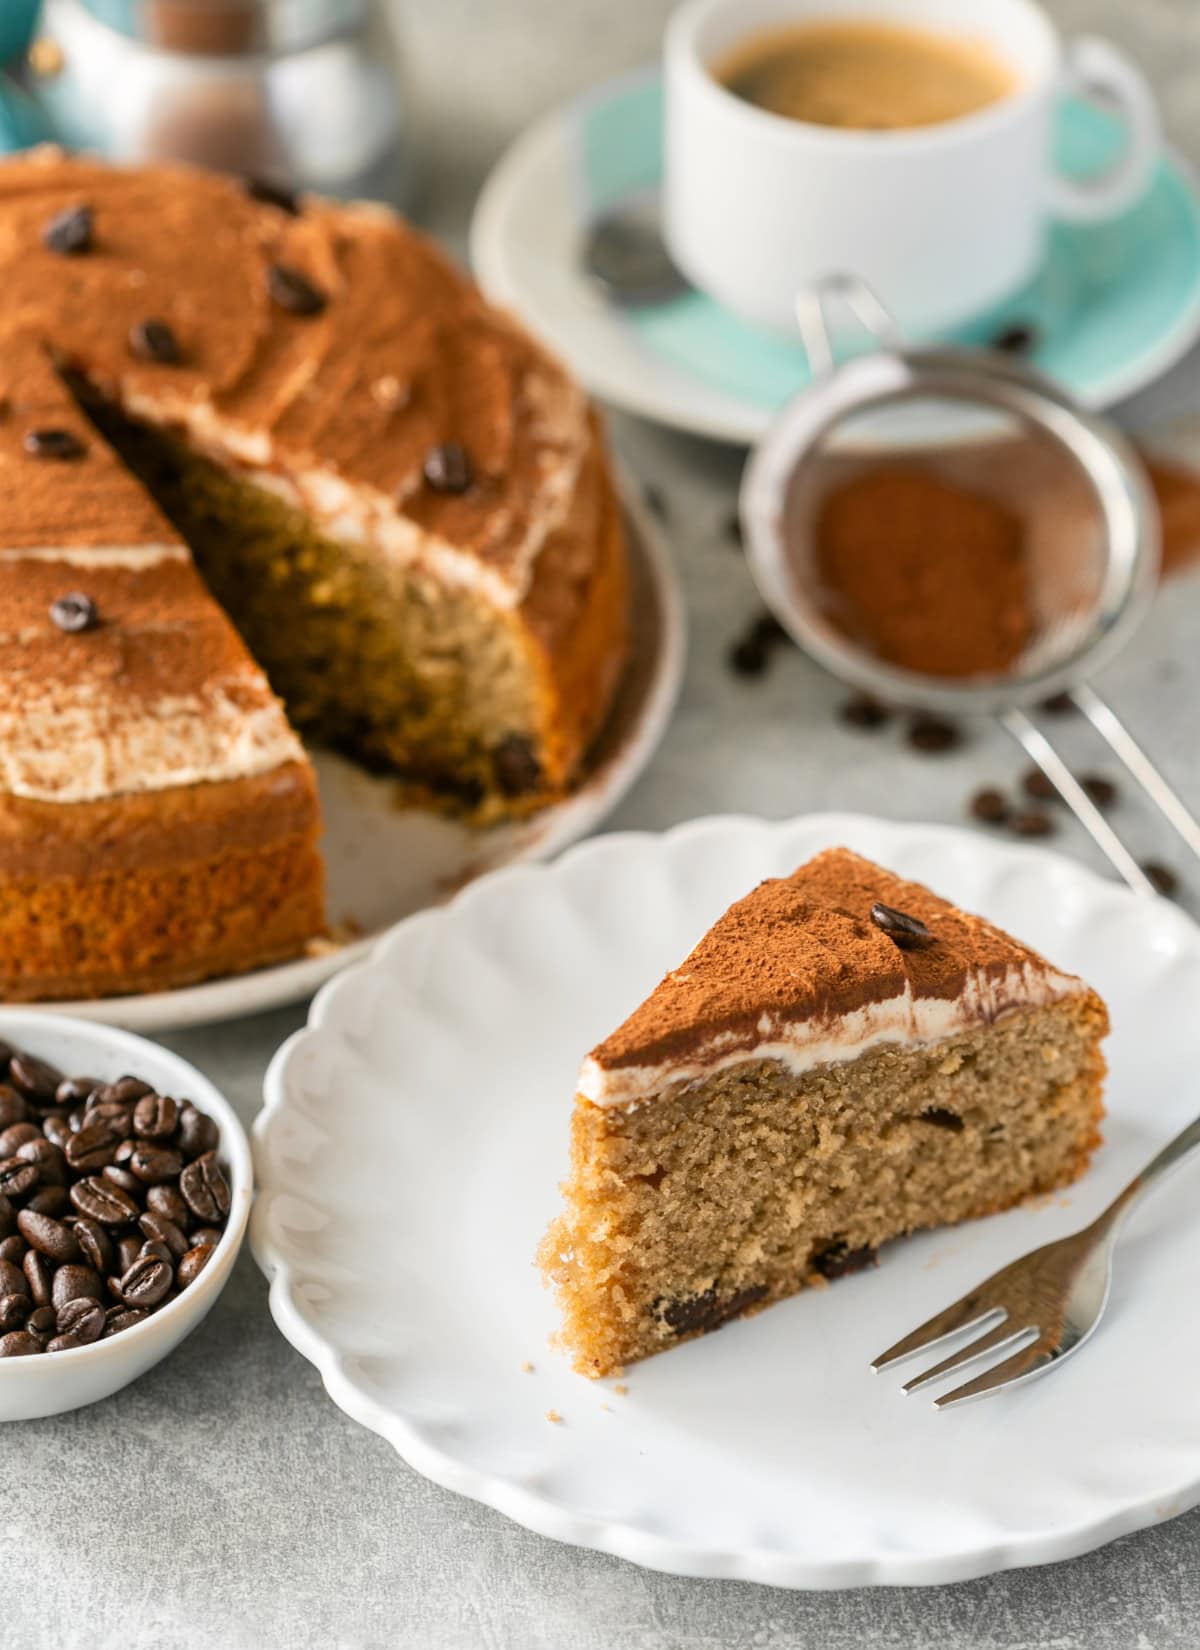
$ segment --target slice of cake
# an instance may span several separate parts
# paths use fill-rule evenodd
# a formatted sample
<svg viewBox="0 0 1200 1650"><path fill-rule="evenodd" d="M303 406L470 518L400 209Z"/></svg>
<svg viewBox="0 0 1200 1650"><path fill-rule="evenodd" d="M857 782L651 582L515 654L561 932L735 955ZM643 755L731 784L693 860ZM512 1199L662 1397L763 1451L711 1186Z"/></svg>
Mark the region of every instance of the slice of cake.
<svg viewBox="0 0 1200 1650"><path fill-rule="evenodd" d="M910 1232L992 1213L1077 1178L1099 1140L1107 1010L1095 992L994 926L843 848L819 854L789 877L765 882L725 913L690 955L584 1063L576 1096L565 1210L544 1238L539 1261L561 1300L564 1340L579 1372L599 1377L793 1293L873 1263L881 1244Z"/></svg>

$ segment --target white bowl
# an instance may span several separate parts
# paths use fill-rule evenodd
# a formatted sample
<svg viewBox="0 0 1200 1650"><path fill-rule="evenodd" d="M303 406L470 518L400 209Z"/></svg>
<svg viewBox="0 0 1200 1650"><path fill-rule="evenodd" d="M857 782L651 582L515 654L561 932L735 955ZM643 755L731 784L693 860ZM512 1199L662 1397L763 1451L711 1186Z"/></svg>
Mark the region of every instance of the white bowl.
<svg viewBox="0 0 1200 1650"><path fill-rule="evenodd" d="M219 1154L228 1170L232 1197L227 1224L215 1253L198 1277L177 1298L130 1329L90 1345L51 1354L0 1359L0 1420L25 1420L62 1413L110 1396L164 1358L208 1313L228 1279L245 1232L253 1194L253 1174L248 1139L230 1104L200 1072L175 1054L143 1038L93 1022L43 1012L0 1008L0 1038L57 1066L66 1075L85 1074L109 1081L130 1073L152 1084L157 1091L192 1101L216 1121L220 1134Z"/></svg>

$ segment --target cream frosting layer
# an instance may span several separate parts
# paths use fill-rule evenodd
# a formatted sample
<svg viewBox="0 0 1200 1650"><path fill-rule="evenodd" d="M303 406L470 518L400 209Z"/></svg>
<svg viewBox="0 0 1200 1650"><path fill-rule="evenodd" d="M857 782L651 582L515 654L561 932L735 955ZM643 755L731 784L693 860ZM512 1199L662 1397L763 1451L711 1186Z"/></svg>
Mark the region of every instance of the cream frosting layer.
<svg viewBox="0 0 1200 1650"><path fill-rule="evenodd" d="M190 784L224 782L268 772L287 762L305 760L301 746L276 703L268 699L248 709L244 687L257 684L232 681L194 695L164 696L148 703L117 703L91 683L58 686L47 696L42 714L32 715L27 705L15 714L0 710L0 789L25 799L74 804Z"/></svg>
<svg viewBox="0 0 1200 1650"><path fill-rule="evenodd" d="M869 1050L888 1043L908 1048L927 1046L997 1020L1014 1011L1047 1006L1088 990L1082 981L1035 962L1014 965L999 977L982 972L970 978L958 998L917 997L909 984L900 995L866 1004L839 1015L790 1020L766 1013L759 1020L760 1040L748 1047L744 1036L726 1030L699 1041L683 1056L646 1064L606 1067L592 1055L584 1062L578 1082L578 1095L595 1105L633 1107L676 1093L737 1065L771 1060L799 1077L821 1066L853 1060Z"/></svg>

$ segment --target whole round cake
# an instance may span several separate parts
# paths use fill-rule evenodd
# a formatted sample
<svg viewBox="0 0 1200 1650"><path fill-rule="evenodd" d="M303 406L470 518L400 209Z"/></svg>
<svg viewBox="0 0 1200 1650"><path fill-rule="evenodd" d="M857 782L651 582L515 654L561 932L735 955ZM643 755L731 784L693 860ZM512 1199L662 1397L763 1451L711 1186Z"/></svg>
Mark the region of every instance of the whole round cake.
<svg viewBox="0 0 1200 1650"><path fill-rule="evenodd" d="M399 776L416 795L486 821L542 805L567 791L611 704L626 652L628 588L621 522L596 416L567 373L420 236L383 208L290 199L187 168L120 169L42 149L0 166L0 826L0 996L20 1000L156 989L293 956L324 927L316 786L298 734Z"/></svg>

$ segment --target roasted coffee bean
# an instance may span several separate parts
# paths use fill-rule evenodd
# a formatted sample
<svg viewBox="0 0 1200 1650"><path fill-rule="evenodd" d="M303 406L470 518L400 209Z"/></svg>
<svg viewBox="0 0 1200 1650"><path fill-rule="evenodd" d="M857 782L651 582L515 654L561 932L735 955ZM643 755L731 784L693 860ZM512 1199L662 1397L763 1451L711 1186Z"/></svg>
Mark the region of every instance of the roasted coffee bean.
<svg viewBox="0 0 1200 1650"><path fill-rule="evenodd" d="M140 359L156 364L180 365L185 357L176 335L168 323L156 318L149 318L134 325L129 335L129 346L132 353Z"/></svg>
<svg viewBox="0 0 1200 1650"><path fill-rule="evenodd" d="M19 1146L14 1154L22 1160L35 1164L39 1171L40 1185L45 1186L65 1186L68 1176L67 1160L63 1149L41 1134L36 1138L28 1140Z"/></svg>
<svg viewBox="0 0 1200 1650"><path fill-rule="evenodd" d="M118 1274L123 1274L134 1262L140 1254L143 1240L140 1235L124 1234L118 1240L116 1246L116 1270Z"/></svg>
<svg viewBox="0 0 1200 1650"><path fill-rule="evenodd" d="M87 1120L87 1112L82 1106L68 1113L67 1121L70 1132L77 1133L85 1124Z"/></svg>
<svg viewBox="0 0 1200 1650"><path fill-rule="evenodd" d="M10 1258L0 1259L0 1294L29 1294L28 1280L21 1264L15 1264Z"/></svg>
<svg viewBox="0 0 1200 1650"><path fill-rule="evenodd" d="M290 215L300 215L301 204L295 192L283 185L259 178L248 178L244 183L246 194L251 198L264 204L271 205Z"/></svg>
<svg viewBox="0 0 1200 1650"><path fill-rule="evenodd" d="M34 1190L38 1182L38 1170L36 1165L30 1164L15 1156L0 1160L0 1192L10 1199L22 1199Z"/></svg>
<svg viewBox="0 0 1200 1650"><path fill-rule="evenodd" d="M92 1267L68 1264L59 1267L53 1276L51 1300L56 1309L60 1309L70 1300L81 1298L90 1298L103 1301L105 1292L104 1280Z"/></svg>
<svg viewBox="0 0 1200 1650"><path fill-rule="evenodd" d="M268 292L273 302L288 313L299 316L313 316L323 311L328 303L324 293L301 272L288 265L275 264L268 267L267 275Z"/></svg>
<svg viewBox="0 0 1200 1650"><path fill-rule="evenodd" d="M144 1097L137 1102L132 1119L133 1131L140 1138L154 1140L168 1139L174 1134L179 1122L179 1106L172 1097L153 1094Z"/></svg>
<svg viewBox="0 0 1200 1650"><path fill-rule="evenodd" d="M161 1243L175 1262L189 1249L190 1241L180 1226L167 1217L149 1211L140 1217L139 1228L146 1239Z"/></svg>
<svg viewBox="0 0 1200 1650"><path fill-rule="evenodd" d="M990 348L999 352L1018 355L1029 355L1037 345L1037 331L1031 323L1019 322L1010 322L999 330L990 340Z"/></svg>
<svg viewBox="0 0 1200 1650"><path fill-rule="evenodd" d="M470 458L462 444L449 440L432 447L426 454L423 465L423 475L430 489L441 494L458 495L466 493L471 486L474 478Z"/></svg>
<svg viewBox="0 0 1200 1650"><path fill-rule="evenodd" d="M42 228L42 242L48 250L60 256L79 256L93 249L94 223L91 207L81 203L63 209L52 216Z"/></svg>
<svg viewBox="0 0 1200 1650"><path fill-rule="evenodd" d="M24 1326L32 1307L32 1302L27 1294L13 1293L0 1296L0 1333L5 1333Z"/></svg>
<svg viewBox="0 0 1200 1650"><path fill-rule="evenodd" d="M119 1167L127 1167L130 1159L137 1149L138 1143L132 1136L128 1139L120 1142L114 1154L114 1164Z"/></svg>
<svg viewBox="0 0 1200 1650"><path fill-rule="evenodd" d="M57 1087L55 1094L56 1105L70 1108L81 1104L85 1105L90 1097L103 1086L98 1078L84 1077L66 1077Z"/></svg>
<svg viewBox="0 0 1200 1650"><path fill-rule="evenodd" d="M217 1148L219 1141L219 1132L215 1121L206 1113L187 1102L181 1109L179 1129L179 1146L185 1158L192 1159Z"/></svg>
<svg viewBox="0 0 1200 1650"><path fill-rule="evenodd" d="M144 1096L153 1092L152 1086L139 1078L129 1075L123 1075L114 1082L98 1088L92 1097L95 1104L135 1102Z"/></svg>
<svg viewBox="0 0 1200 1650"><path fill-rule="evenodd" d="M221 1229L211 1226L199 1227L191 1233L190 1241L193 1246L208 1244L215 1247L223 1235Z"/></svg>
<svg viewBox="0 0 1200 1650"><path fill-rule="evenodd" d="M1048 814L1040 810L1029 809L1013 814L1009 822L1010 827L1016 834L1027 837L1044 837L1054 834L1057 829L1056 821Z"/></svg>
<svg viewBox="0 0 1200 1650"><path fill-rule="evenodd" d="M116 1306L109 1308L106 1318L106 1324L103 1334L105 1339L145 1320L151 1314L146 1309L128 1307L119 1302Z"/></svg>
<svg viewBox="0 0 1200 1650"><path fill-rule="evenodd" d="M1009 805L1003 793L994 787L984 787L975 792L970 800L969 810L973 818L988 824L1003 824L1009 816Z"/></svg>
<svg viewBox="0 0 1200 1650"><path fill-rule="evenodd" d="M1095 774L1081 775L1080 783L1087 796L1098 808L1106 809L1114 805L1118 796L1117 786L1112 780L1104 776Z"/></svg>
<svg viewBox="0 0 1200 1650"><path fill-rule="evenodd" d="M14 1232L0 1241L0 1262L10 1263L19 1269L27 1247L23 1238L18 1233Z"/></svg>
<svg viewBox="0 0 1200 1650"><path fill-rule="evenodd" d="M25 1098L53 1105L58 1084L63 1080L63 1074L50 1064L23 1052L13 1053L9 1063L9 1081Z"/></svg>
<svg viewBox="0 0 1200 1650"><path fill-rule="evenodd" d="M150 1256L160 1259L173 1269L176 1258L166 1244L160 1240L154 1239L148 1239L142 1243L137 1258L141 1259Z"/></svg>
<svg viewBox="0 0 1200 1650"><path fill-rule="evenodd" d="M1078 708L1076 701L1069 692L1060 692L1045 699L1041 702L1039 708L1044 712L1051 715L1058 716L1074 713Z"/></svg>
<svg viewBox="0 0 1200 1650"><path fill-rule="evenodd" d="M25 1326L26 1330L40 1339L47 1339L55 1333L57 1313L51 1305L33 1308L28 1317Z"/></svg>
<svg viewBox="0 0 1200 1650"><path fill-rule="evenodd" d="M18 1214L17 1222L20 1233L31 1247L57 1264L78 1260L80 1256L80 1250L73 1231L62 1222L47 1215L25 1209Z"/></svg>
<svg viewBox="0 0 1200 1650"><path fill-rule="evenodd" d="M89 1104L86 1109L83 1127L88 1128L105 1123L119 1142L129 1139L133 1134L132 1109L129 1103L107 1101Z"/></svg>
<svg viewBox="0 0 1200 1650"><path fill-rule="evenodd" d="M45 1119L42 1125L44 1137L65 1152L65 1146L72 1136L72 1132L67 1119L57 1114L52 1114Z"/></svg>
<svg viewBox="0 0 1200 1650"><path fill-rule="evenodd" d="M536 791L542 779L540 763L529 739L522 735L510 734L503 739L493 752L494 771L498 787L507 797L518 797Z"/></svg>
<svg viewBox="0 0 1200 1650"><path fill-rule="evenodd" d="M90 1177L72 1184L69 1194L72 1204L82 1214L107 1226L119 1226L135 1220L141 1212L133 1199L124 1191L99 1177ZM0 1164L0 1174L4 1168Z"/></svg>
<svg viewBox="0 0 1200 1650"><path fill-rule="evenodd" d="M153 1307L161 1301L173 1284L173 1271L169 1262L156 1255L140 1255L122 1276L119 1283L119 1298L127 1305Z"/></svg>
<svg viewBox="0 0 1200 1650"><path fill-rule="evenodd" d="M164 1183L147 1187L145 1198L147 1212L186 1231L192 1217L185 1201L176 1186Z"/></svg>
<svg viewBox="0 0 1200 1650"><path fill-rule="evenodd" d="M4 1194L0 1192L0 1239L7 1238L13 1231L15 1227L15 1210L13 1204Z"/></svg>
<svg viewBox="0 0 1200 1650"><path fill-rule="evenodd" d="M80 1344L89 1344L102 1336L106 1323L106 1311L99 1301L86 1297L78 1297L67 1302L57 1309L56 1330L60 1336L70 1335L76 1338Z"/></svg>
<svg viewBox="0 0 1200 1650"><path fill-rule="evenodd" d="M39 1189L26 1201L25 1208L32 1212L58 1218L65 1214L70 1209L69 1196L66 1186L53 1184Z"/></svg>
<svg viewBox="0 0 1200 1650"><path fill-rule="evenodd" d="M71 592L56 598L50 605L49 612L52 622L62 631L69 634L83 633L95 629L99 622L98 610L93 599L84 592ZM53 455L59 457L79 456L64 450ZM65 445L66 432L54 432L60 439L60 445ZM78 444L81 453L82 445Z"/></svg>
<svg viewBox="0 0 1200 1650"><path fill-rule="evenodd" d="M38 1251L29 1249L23 1259L22 1268L32 1301L37 1307L49 1304L53 1299L52 1290L53 1280L56 1275L54 1263Z"/></svg>
<svg viewBox="0 0 1200 1650"><path fill-rule="evenodd" d="M25 1121L11 1124L0 1135L0 1158L4 1158L16 1156L20 1147L41 1138L41 1131L37 1124L29 1121Z"/></svg>
<svg viewBox="0 0 1200 1650"><path fill-rule="evenodd" d="M42 1341L27 1331L17 1330L0 1337L0 1358L38 1354L43 1351Z"/></svg>
<svg viewBox="0 0 1200 1650"><path fill-rule="evenodd" d="M176 1271L176 1278L180 1287L185 1288L191 1284L209 1262L215 1249L215 1245L208 1243L200 1243L187 1250L178 1263Z"/></svg>
<svg viewBox="0 0 1200 1650"><path fill-rule="evenodd" d="M112 1239L102 1225L97 1221L88 1217L76 1217L73 1232L84 1262L102 1275L106 1275L112 1269L115 1257Z"/></svg>
<svg viewBox="0 0 1200 1650"><path fill-rule="evenodd" d="M78 1173L87 1174L94 1172L113 1162L117 1146L122 1142L108 1117L93 1121L90 1112L88 1119L80 1130L73 1135L66 1148L66 1155L69 1166Z"/></svg>
<svg viewBox="0 0 1200 1650"><path fill-rule="evenodd" d="M227 1180L213 1152L208 1152L184 1168L180 1181L180 1189L185 1200L197 1219L211 1223L224 1220L228 1214L230 1205L230 1191Z"/></svg>
<svg viewBox="0 0 1200 1650"><path fill-rule="evenodd" d="M838 711L839 718L848 725L860 730L874 730L883 726L891 720L891 710L872 695L862 692L843 702Z"/></svg>
<svg viewBox="0 0 1200 1650"><path fill-rule="evenodd" d="M183 1165L179 1152L158 1146L139 1144L128 1160L128 1168L138 1180L147 1184L153 1184L176 1180L180 1176Z"/></svg>
<svg viewBox="0 0 1200 1650"><path fill-rule="evenodd" d="M145 1189L141 1181L124 1167L114 1164L108 1164L101 1172L104 1179L127 1193L137 1201Z"/></svg>
<svg viewBox="0 0 1200 1650"><path fill-rule="evenodd" d="M744 678L755 678L764 674L770 662L768 647L755 635L746 635L736 640L728 649L727 662L733 673Z"/></svg>
<svg viewBox="0 0 1200 1650"><path fill-rule="evenodd" d="M876 902L870 909L870 920L900 949L905 951L923 949L936 944L936 937L920 919L881 902Z"/></svg>
<svg viewBox="0 0 1200 1650"><path fill-rule="evenodd" d="M956 725L937 716L922 713L911 718L907 733L907 740L910 747L924 754L941 754L957 747L962 741L961 731Z"/></svg>
<svg viewBox="0 0 1200 1650"><path fill-rule="evenodd" d="M1168 866L1158 861L1144 861L1141 867L1144 873L1148 877L1158 894L1165 897L1170 897L1178 891L1179 883L1178 875Z"/></svg>
<svg viewBox="0 0 1200 1650"><path fill-rule="evenodd" d="M1053 781L1037 766L1028 769L1022 776L1021 787L1025 794L1034 800L1043 801L1059 801L1059 792Z"/></svg>
<svg viewBox="0 0 1200 1650"><path fill-rule="evenodd" d="M28 1112L25 1101L20 1094L8 1084L0 1084L0 1132L13 1125L27 1120Z"/></svg>

